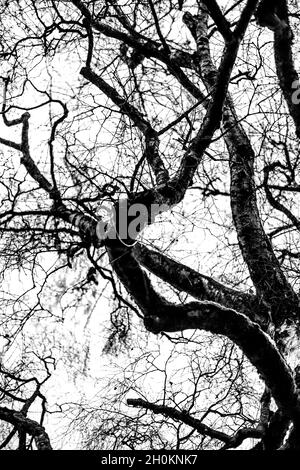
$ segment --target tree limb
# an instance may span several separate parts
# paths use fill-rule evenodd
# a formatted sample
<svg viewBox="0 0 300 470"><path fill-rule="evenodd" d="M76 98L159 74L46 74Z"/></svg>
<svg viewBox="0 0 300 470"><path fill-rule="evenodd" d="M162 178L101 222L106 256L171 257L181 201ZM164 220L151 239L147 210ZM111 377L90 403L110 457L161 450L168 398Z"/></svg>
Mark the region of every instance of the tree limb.
<svg viewBox="0 0 300 470"><path fill-rule="evenodd" d="M273 321L278 325L282 324L287 318L299 318L299 299L286 279L281 269L270 242L263 228L258 209L254 176L254 167L255 155L247 135L237 117L231 97L227 95L225 102L222 125L225 133L224 138L229 152L230 160L231 185L230 194L232 214L242 255L248 267L250 275L259 297L263 298L271 307ZM194 18L191 14L185 16L185 22L193 34L197 45L200 73L209 92L217 86L217 72L211 58L208 38L208 14L203 2L200 6L200 14Z"/></svg>
<svg viewBox="0 0 300 470"><path fill-rule="evenodd" d="M143 266L156 276L168 283L180 291L182 291L200 300L206 300L216 302L228 307L233 308L243 313L253 320L265 327L269 320L269 307L263 303L261 299L253 295L249 294L230 288L219 282L192 269L185 265L173 260L163 253L149 249L144 245L139 243L134 246L133 251L134 256L139 262Z"/></svg>
<svg viewBox="0 0 300 470"><path fill-rule="evenodd" d="M229 41L232 40L232 33L230 28L231 26L223 14L216 0L203 0L203 2L206 6L208 10L211 17L215 23L219 31L222 35L224 37L225 41Z"/></svg>
<svg viewBox="0 0 300 470"><path fill-rule="evenodd" d="M9 423L16 427L19 431L23 431L32 436L34 439L38 450L52 450L52 448L49 437L45 430L45 428L35 421L28 418L21 412L9 409L5 407L0 407L0 419Z"/></svg>
<svg viewBox="0 0 300 470"><path fill-rule="evenodd" d="M158 135L151 125L142 115L137 109L124 98L119 95L117 91L102 78L88 67L83 67L81 71L82 76L99 88L104 93L120 108L121 112L129 117L143 134L144 134L146 147L145 156L155 175L157 184L165 184L169 179L169 175L159 154L159 140Z"/></svg>
<svg viewBox="0 0 300 470"><path fill-rule="evenodd" d="M267 0L262 0L260 4L260 10L259 25L266 26L273 30L274 34L274 52L277 75L279 80L280 87L287 104L291 116L294 122L296 129L296 134L300 139L300 106L299 99L295 99L295 93L298 93L300 85L299 76L295 67L292 48L293 40L293 34L289 23L288 6L286 0L274 0L271 2Z"/></svg>

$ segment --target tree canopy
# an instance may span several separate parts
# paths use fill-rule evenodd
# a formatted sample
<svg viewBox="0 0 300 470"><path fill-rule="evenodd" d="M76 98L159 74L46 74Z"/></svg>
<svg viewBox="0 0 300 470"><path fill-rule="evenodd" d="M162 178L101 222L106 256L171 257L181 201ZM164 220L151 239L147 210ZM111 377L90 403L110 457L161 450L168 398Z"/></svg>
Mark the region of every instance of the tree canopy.
<svg viewBox="0 0 300 470"><path fill-rule="evenodd" d="M1 308L0 313L0 449L49 449L66 446L88 449L254 449L259 450L300 449L299 254L300 83L297 68L300 11L296 0L133 0L1 0L0 5L0 84L3 96L0 122L0 233ZM60 424L63 440L54 442Z"/></svg>

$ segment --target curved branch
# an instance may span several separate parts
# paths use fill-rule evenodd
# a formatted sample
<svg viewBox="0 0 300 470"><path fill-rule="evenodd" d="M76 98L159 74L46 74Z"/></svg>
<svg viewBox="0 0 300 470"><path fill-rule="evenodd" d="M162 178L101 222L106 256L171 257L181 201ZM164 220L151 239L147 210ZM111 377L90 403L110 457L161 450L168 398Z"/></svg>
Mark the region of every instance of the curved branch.
<svg viewBox="0 0 300 470"><path fill-rule="evenodd" d="M120 242L115 241L110 243L107 249L112 266L121 281L143 312L145 325L148 330L156 334L163 332L178 332L193 329L199 329L226 336L240 347L261 376L270 390L279 408L283 409L289 416L299 421L300 417L300 408L293 374L273 342L258 325L250 320L243 314L215 303L206 301L200 302L193 302L182 305L174 305L158 294L153 287L148 277L132 254L131 249L126 247Z"/></svg>
<svg viewBox="0 0 300 470"><path fill-rule="evenodd" d="M264 168L264 187L267 199L271 206L275 209L283 213L292 223L300 232L300 220L287 208L279 201L275 199L271 191L270 190L269 180L270 172L274 170L277 167L283 166L278 162L274 162L273 164L269 165Z"/></svg>
<svg viewBox="0 0 300 470"><path fill-rule="evenodd" d="M229 151L231 182L230 196L233 221L236 228L239 244L243 258L248 267L250 275L257 292L258 297L270 305L273 320L277 326L282 324L287 318L298 318L300 314L299 309L299 299L285 277L268 238L264 230L259 213L257 201L254 173L254 167L255 155L249 139L236 114L232 99L228 93L225 102L223 117L223 126L225 142ZM216 76L217 72L211 57L208 36L208 13L203 1L198 16L185 15L185 22L193 35L197 45L200 71L207 89L208 93L217 86Z"/></svg>
<svg viewBox="0 0 300 470"><path fill-rule="evenodd" d="M164 254L150 249L139 243L134 246L133 253L138 262L152 273L178 290L186 293L200 300L206 300L220 303L226 307L233 308L248 316L252 320L256 321L265 327L270 321L269 316L270 316L269 307L263 303L261 299L253 295L236 290L226 286L210 277L204 275L185 265L173 260Z"/></svg>
<svg viewBox="0 0 300 470"><path fill-rule="evenodd" d="M6 422L11 424L20 431L22 431L32 436L34 439L38 450L52 450L52 448L49 437L45 430L45 428L35 421L28 418L21 412L9 409L5 407L0 407L0 419Z"/></svg>
<svg viewBox="0 0 300 470"><path fill-rule="evenodd" d="M215 303L214 302L192 302L182 306L175 305L161 306L160 310L145 312L145 326L154 333L165 332L175 332L192 329L199 329L226 336L240 347L261 376L270 390L279 408L284 410L291 418L299 422L300 418L300 405L292 372L279 352L275 345L257 324L253 323L244 315L232 309L228 309Z"/></svg>

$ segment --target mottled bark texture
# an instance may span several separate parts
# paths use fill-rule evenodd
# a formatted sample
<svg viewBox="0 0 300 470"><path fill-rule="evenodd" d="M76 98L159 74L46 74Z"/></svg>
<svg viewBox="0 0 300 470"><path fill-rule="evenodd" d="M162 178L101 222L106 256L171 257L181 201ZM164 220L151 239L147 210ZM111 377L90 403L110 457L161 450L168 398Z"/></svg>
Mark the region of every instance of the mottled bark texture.
<svg viewBox="0 0 300 470"><path fill-rule="evenodd" d="M206 300L215 302L230 308L233 308L243 313L251 319L265 326L264 319L269 317L269 306L263 303L261 298L251 294L246 293L230 288L219 282L192 269L187 266L173 260L167 256L157 251L152 250L140 244L136 244L133 251L135 257L142 266L152 273L178 290L186 293L200 300Z"/></svg>
<svg viewBox="0 0 300 470"><path fill-rule="evenodd" d="M145 315L145 324L150 331L175 331L191 328L198 328L225 335L239 345L264 379L279 407L279 411L264 424L264 436L261 442L262 449L280 448L292 419L297 430L299 419L299 402L293 374L276 348L256 325L240 313L227 310L224 306L238 307L242 297L238 294L216 286L212 280L205 282L191 270L182 267L165 257L137 245L135 249L135 256L140 263L154 274L175 287L196 297L219 302L223 307L208 302L187 304L183 306L166 305L166 301L156 294L145 272L136 266L130 276L130 262L118 267L117 274L134 298L137 299L137 276L133 282L129 281L140 270L138 287L143 286L142 299L138 298L138 302ZM244 313L253 320L257 311L256 322L267 328L268 323L274 323L277 333L275 337L280 350L284 351L285 346L280 328L285 322L299 324L299 300L283 273L262 224L257 203L254 168L255 156L250 141L237 116L230 96L222 94L223 106L222 125L230 158L231 188L230 192L232 213L241 251L257 293L252 299L242 299L243 307L237 310ZM192 66L199 74L206 85L208 91L214 95L219 86L220 69L216 70L210 56L207 26L208 14L203 3L199 15L195 16L185 13L184 20L194 37L197 47L197 57ZM198 164L205 140L205 131L198 142L200 147L193 146L183 159L178 179L183 182L184 187L188 186L193 174L193 168ZM226 23L222 23L222 31L226 41L231 39ZM219 11L213 10L216 21L220 20ZM248 309L249 302L253 302L251 314ZM278 370L282 371L281 380L278 375ZM293 431L290 440L295 441L292 437L297 431ZM214 108L210 103L208 110ZM148 307L144 308L148 298ZM220 122L214 128L214 133Z"/></svg>
<svg viewBox="0 0 300 470"><path fill-rule="evenodd" d="M145 327L154 334L198 329L225 336L240 347L264 381L278 408L274 415L269 411L270 398L264 397L260 422L257 428L240 430L235 436L228 436L204 425L188 415L140 400L130 400L128 404L163 414L193 427L200 433L220 440L226 448L236 448L248 437L261 438L258 448L279 449L287 436L286 447L299 448L300 405L298 383L284 356L286 352L282 329L285 324L292 324L298 329L299 315L299 299L286 278L275 255L272 245L265 232L258 209L254 168L256 155L235 110L233 101L228 91L233 68L246 31L256 11L258 24L274 30L274 47L277 72L280 85L296 127L296 134L300 137L300 109L292 100L293 83L298 77L293 63L291 30L289 24L286 2L282 0L276 2L251 0L244 3L235 28L228 22L216 1L198 1L198 14L184 13L183 20L195 42L196 51L192 53L175 50L160 36L160 42L150 39L146 41L125 24L126 18L119 20L124 27L120 30L103 23L91 13L85 1L73 0L72 3L87 31L88 53L81 75L94 86L98 88L139 131L144 140L145 148L143 159L149 164L156 183L150 189L136 192L131 188L127 204L141 203L150 210L152 204L164 204L170 207L182 201L207 150L217 132L222 129L229 156L231 212L241 253L257 294L252 295L232 289L162 254L122 237L111 240L99 237L97 230L97 218L71 209L63 203L52 172L53 181L49 181L40 171L30 153L28 138L29 115L25 113L20 119L10 122L6 121L7 125L22 125L22 143L18 144L1 138L0 142L22 153L21 162L38 186L48 194L53 203L52 214L76 228L86 246L105 246L113 270L143 314ZM168 71L193 97L202 102L206 114L188 148L183 154L175 174L171 179L159 149L160 136L137 108L117 92L92 66L93 47L92 32L118 40L122 45L133 49L141 59L148 58L160 61ZM42 427L15 412L2 408L3 419L35 437L38 446L47 448L50 444ZM167 300L154 287L146 270L179 290L198 300L175 305ZM212 19L224 40L224 50L218 69L213 63L210 52L208 22ZM205 85L209 98L205 97L197 84L199 80ZM196 80L192 81L185 72L184 68L191 70ZM292 432L286 435L290 424Z"/></svg>
<svg viewBox="0 0 300 470"><path fill-rule="evenodd" d="M261 298L264 303L269 305L271 317L263 315L263 310L261 316L263 322L274 321L275 325L279 326L288 319L299 319L299 300L283 274L270 242L263 228L258 209L256 194L254 166L255 156L251 143L236 114L232 99L228 93L225 103L222 122L222 126L225 133L225 141L228 149L230 160L231 186L230 192L232 215L235 226L242 255L248 267L251 278L256 289L258 298ZM197 45L199 72L209 92L216 87L217 70L212 62L208 38L208 11L203 2L199 16L185 15L184 20L194 37Z"/></svg>
<svg viewBox="0 0 300 470"><path fill-rule="evenodd" d="M10 424L16 428L19 432L23 432L33 437L36 444L38 450L52 450L52 449L49 437L45 430L45 428L34 420L28 418L24 413L6 408L4 407L0 407L0 419Z"/></svg>

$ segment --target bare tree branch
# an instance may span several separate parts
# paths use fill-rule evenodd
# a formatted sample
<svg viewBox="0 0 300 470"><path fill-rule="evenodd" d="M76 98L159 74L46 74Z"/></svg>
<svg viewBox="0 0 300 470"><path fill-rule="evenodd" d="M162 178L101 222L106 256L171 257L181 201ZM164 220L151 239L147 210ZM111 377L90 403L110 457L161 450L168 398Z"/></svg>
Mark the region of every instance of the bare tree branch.
<svg viewBox="0 0 300 470"><path fill-rule="evenodd" d="M20 431L23 431L33 437L35 441L38 450L52 450L52 449L49 437L45 430L45 428L38 423L26 417L26 415L20 412L3 407L0 407L0 419L6 422L11 424Z"/></svg>

